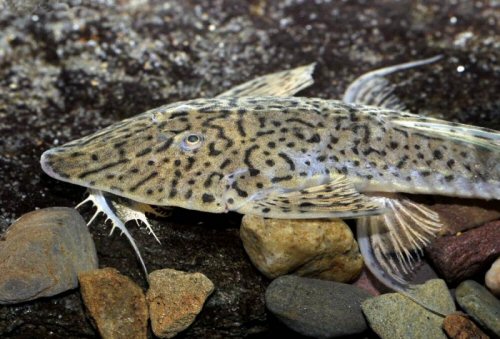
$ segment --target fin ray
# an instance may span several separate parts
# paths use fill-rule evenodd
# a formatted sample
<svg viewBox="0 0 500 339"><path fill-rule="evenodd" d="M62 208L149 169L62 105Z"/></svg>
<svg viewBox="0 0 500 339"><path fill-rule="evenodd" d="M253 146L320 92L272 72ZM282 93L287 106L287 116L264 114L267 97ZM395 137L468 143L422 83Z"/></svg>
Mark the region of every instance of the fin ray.
<svg viewBox="0 0 500 339"><path fill-rule="evenodd" d="M127 229L125 225L115 213L112 208L109 204L107 200L102 191L88 188L88 192L89 194L87 198L76 206L77 209L88 202L93 203L91 204L97 208L96 212L92 218L87 225L89 225L102 212L106 217L106 221L110 220L112 223L112 228L109 235L111 235L117 227L125 236L126 236L134 250L135 253L139 261L147 279L148 279L148 272L144 261L137 245L134 239Z"/></svg>
<svg viewBox="0 0 500 339"><path fill-rule="evenodd" d="M235 211L244 214L257 214L265 217L280 218L295 218L299 219L308 218L347 218L379 214L385 211L377 202L357 191L349 180L344 176L336 176L329 183L311 187L300 190L288 191L271 191L262 193L251 198Z"/></svg>
<svg viewBox="0 0 500 339"><path fill-rule="evenodd" d="M442 58L442 54L433 57L409 62L382 68L371 71L362 75L353 81L348 87L345 92L342 100L347 103L351 103L375 106L398 110L405 110L405 107L393 93L394 86L384 77L392 73L407 69L426 65L437 61Z"/></svg>
<svg viewBox="0 0 500 339"><path fill-rule="evenodd" d="M402 127L412 132L419 132L431 137L438 137L452 139L461 143L470 144L495 151L500 151L500 133L497 131L480 127L455 123L437 119L425 117L406 117L399 119L395 119L391 121L392 123Z"/></svg>
<svg viewBox="0 0 500 339"><path fill-rule="evenodd" d="M292 96L301 90L312 85L314 81L312 75L316 63L312 63L307 65L288 70L278 72L265 75L239 85L228 90L218 95L217 97L232 97L255 96L280 96L284 97L288 96Z"/></svg>
<svg viewBox="0 0 500 339"><path fill-rule="evenodd" d="M441 228L442 224L437 213L408 199L394 195L394 197L375 197L380 203L388 208L391 212L378 216L359 218L357 228L359 246L368 268L383 284L397 291L404 291L408 286L408 279L420 261L423 254L423 249L434 238Z"/></svg>

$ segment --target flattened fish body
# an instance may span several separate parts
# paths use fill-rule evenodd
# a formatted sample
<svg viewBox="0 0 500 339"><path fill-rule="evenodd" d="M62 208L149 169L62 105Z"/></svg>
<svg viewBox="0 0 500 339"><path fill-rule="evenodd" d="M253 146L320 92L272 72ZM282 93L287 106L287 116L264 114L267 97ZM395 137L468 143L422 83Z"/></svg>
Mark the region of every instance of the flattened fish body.
<svg viewBox="0 0 500 339"><path fill-rule="evenodd" d="M497 132L375 107L346 104L340 101L311 98L245 97L227 98L199 99L163 106L110 126L94 134L44 152L41 163L46 173L60 180L112 193L137 201L153 205L172 206L217 213L232 210L253 213L244 206L260 199L271 192L280 194L310 188L344 178L359 192L399 192L433 194L500 200L500 144ZM311 210L291 209L283 204L278 208L255 208L254 214L295 218L324 216Z"/></svg>

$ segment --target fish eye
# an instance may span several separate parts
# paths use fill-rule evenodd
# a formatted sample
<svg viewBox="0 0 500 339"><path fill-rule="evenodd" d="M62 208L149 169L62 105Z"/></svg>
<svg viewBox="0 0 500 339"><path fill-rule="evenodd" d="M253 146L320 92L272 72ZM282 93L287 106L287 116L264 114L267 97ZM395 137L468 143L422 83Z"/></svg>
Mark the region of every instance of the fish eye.
<svg viewBox="0 0 500 339"><path fill-rule="evenodd" d="M182 148L186 150L194 150L200 147L203 141L203 137L201 135L197 134L188 134L183 140L182 144Z"/></svg>
<svg viewBox="0 0 500 339"><path fill-rule="evenodd" d="M194 134L192 134L186 137L186 143L189 145L197 144L200 140L199 136Z"/></svg>

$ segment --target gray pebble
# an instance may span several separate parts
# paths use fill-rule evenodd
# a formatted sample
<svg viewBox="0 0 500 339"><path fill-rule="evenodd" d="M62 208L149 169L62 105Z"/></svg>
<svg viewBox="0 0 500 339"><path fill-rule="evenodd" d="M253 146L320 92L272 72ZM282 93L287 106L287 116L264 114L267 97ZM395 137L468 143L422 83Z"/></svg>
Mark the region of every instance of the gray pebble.
<svg viewBox="0 0 500 339"><path fill-rule="evenodd" d="M468 314L482 326L493 332L496 336L500 337L500 301L484 287L475 281L468 280L461 283L456 290L456 297L459 304Z"/></svg>
<svg viewBox="0 0 500 339"><path fill-rule="evenodd" d="M362 301L370 297L369 293L352 285L309 278L288 275L277 278L269 285L265 295L266 305L269 310L290 328L304 335L319 338L331 338L360 333L367 329L367 325L361 311L360 305Z"/></svg>
<svg viewBox="0 0 500 339"><path fill-rule="evenodd" d="M77 272L92 270L98 267L97 255L94 244L85 222L76 210L63 207L55 207L35 211L25 214L10 226L0 242L0 304L9 304L27 301L42 297L55 295L78 286Z"/></svg>
<svg viewBox="0 0 500 339"><path fill-rule="evenodd" d="M426 339L430 338L437 339L448 339L442 329L443 317L439 316L434 313L429 311L404 295L397 293L388 293L362 302L362 309L372 329L383 339L404 339L408 338L419 339Z"/></svg>

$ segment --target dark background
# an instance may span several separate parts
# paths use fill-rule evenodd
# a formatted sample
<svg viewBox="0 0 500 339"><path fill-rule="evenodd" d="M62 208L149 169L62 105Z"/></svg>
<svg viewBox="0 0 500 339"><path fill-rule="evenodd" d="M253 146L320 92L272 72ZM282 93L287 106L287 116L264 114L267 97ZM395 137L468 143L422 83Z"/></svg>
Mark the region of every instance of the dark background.
<svg viewBox="0 0 500 339"><path fill-rule="evenodd" d="M256 76L316 61L315 84L299 95L339 99L350 82L363 73L380 67L441 54L445 57L436 64L394 75L389 79L397 85L396 93L412 112L429 114L451 120L500 129L500 9L497 1L311 1L231 1L160 1L128 0L104 1L24 1L0 1L0 233L19 216L34 209L55 206L74 206L84 198L84 188L53 180L41 172L38 159L44 150L88 134L114 122L166 103L198 97L209 97ZM155 231L162 242L161 246L143 230L131 225L130 230L140 247L150 270L168 268L204 273L215 283L216 290L193 325L178 336L182 338L245 336L262 337L285 331L265 310L263 295L268 282L249 262L239 239L240 215L214 215L177 209L169 219L154 222ZM0 337L93 337L97 335L86 318L79 292L75 290L56 297L14 306L0 306ZM108 238L110 227L100 218L90 228L96 243L101 267L113 266L145 288L145 282L133 252L126 239L117 232ZM88 207L81 210L87 221L92 210Z"/></svg>

